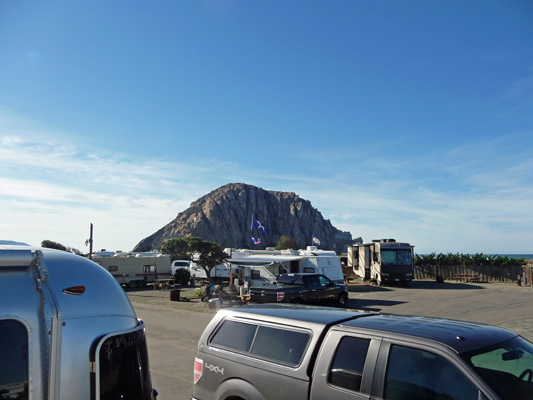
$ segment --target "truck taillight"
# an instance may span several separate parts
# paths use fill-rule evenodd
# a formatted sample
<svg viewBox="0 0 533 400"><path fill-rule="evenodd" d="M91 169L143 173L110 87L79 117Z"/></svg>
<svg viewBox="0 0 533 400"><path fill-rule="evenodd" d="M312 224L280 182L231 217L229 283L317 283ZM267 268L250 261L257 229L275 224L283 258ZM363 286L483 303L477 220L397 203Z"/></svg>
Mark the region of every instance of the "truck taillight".
<svg viewBox="0 0 533 400"><path fill-rule="evenodd" d="M277 295L277 301L282 301L284 297L284 292L278 292Z"/></svg>
<svg viewBox="0 0 533 400"><path fill-rule="evenodd" d="M194 384L196 384L199 380L201 377L203 373L203 360L196 358L195 357L194 368Z"/></svg>

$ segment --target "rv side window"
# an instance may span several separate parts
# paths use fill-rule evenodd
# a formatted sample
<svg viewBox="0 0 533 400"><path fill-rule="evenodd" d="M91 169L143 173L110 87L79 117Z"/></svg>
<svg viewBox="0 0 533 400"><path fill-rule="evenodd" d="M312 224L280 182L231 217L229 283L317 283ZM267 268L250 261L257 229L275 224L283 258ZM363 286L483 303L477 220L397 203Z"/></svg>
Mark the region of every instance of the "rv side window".
<svg viewBox="0 0 533 400"><path fill-rule="evenodd" d="M146 341L143 326L136 330L126 333L122 333L108 337L100 344L98 355L98 374L99 380L98 391L100 400L122 399L145 400L152 399L152 386L150 376Z"/></svg>
<svg viewBox="0 0 533 400"><path fill-rule="evenodd" d="M28 362L28 332L23 324L14 320L0 320L0 397L3 399L28 399L28 379L29 375Z"/></svg>
<svg viewBox="0 0 533 400"><path fill-rule="evenodd" d="M251 273L251 279L259 279L261 278L260 271L256 270L252 270Z"/></svg>
<svg viewBox="0 0 533 400"><path fill-rule="evenodd" d="M146 273L151 272L155 272L155 266L151 265L144 265L143 267L143 271Z"/></svg>
<svg viewBox="0 0 533 400"><path fill-rule="evenodd" d="M109 272L117 272L118 270L118 266L109 266L108 269Z"/></svg>
<svg viewBox="0 0 533 400"><path fill-rule="evenodd" d="M310 267L304 267L304 271L302 272L307 273L312 273L316 272L315 269L316 268Z"/></svg>

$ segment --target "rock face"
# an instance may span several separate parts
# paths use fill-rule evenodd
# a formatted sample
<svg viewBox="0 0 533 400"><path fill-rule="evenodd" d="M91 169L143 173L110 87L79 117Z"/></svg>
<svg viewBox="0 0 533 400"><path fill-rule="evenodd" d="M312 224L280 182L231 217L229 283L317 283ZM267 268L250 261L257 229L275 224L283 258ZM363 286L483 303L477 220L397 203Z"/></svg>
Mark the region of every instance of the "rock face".
<svg viewBox="0 0 533 400"><path fill-rule="evenodd" d="M182 212L171 222L137 244L133 251L148 251L158 249L166 239L177 237L195 236L205 240L221 243L222 248L239 248L262 249L276 246L281 236L289 236L293 238L300 249L312 244L312 237L320 239L319 248L336 251L338 253L345 252L348 245L353 243L352 236L349 232L343 232L333 227L329 220L325 220L317 209L313 208L310 202L291 192L267 191L257 187L240 183L232 183L221 187L193 202L188 209ZM264 225L268 233L257 229L251 229L252 215ZM261 244L253 244L252 237L261 239Z"/></svg>

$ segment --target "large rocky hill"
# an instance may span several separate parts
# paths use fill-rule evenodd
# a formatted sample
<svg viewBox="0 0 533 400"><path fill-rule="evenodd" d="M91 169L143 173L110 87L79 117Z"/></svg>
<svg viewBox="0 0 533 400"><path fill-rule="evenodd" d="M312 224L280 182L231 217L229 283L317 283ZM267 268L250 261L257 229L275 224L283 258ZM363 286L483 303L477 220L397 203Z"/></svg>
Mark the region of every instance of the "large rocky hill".
<svg viewBox="0 0 533 400"><path fill-rule="evenodd" d="M320 239L319 248L333 250L338 253L345 252L348 245L353 243L352 236L349 232L344 232L332 226L330 220L325 220L317 209L313 208L310 202L291 192L269 191L250 185L239 183L232 183L221 187L193 202L188 209L178 214L174 220L137 244L133 251L148 251L158 249L165 240L176 237L196 236L203 239L220 243L223 248L239 248L262 249L276 246L281 236L291 236L300 249L312 244L312 237ZM268 233L257 229L251 229L252 215L265 226ZM261 239L261 244L253 244L252 237Z"/></svg>

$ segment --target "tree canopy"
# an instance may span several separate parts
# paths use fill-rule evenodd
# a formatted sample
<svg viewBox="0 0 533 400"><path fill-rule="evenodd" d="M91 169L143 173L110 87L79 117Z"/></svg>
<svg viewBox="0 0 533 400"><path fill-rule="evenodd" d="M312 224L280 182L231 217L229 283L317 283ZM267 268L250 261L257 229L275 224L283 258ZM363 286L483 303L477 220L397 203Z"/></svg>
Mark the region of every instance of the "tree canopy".
<svg viewBox="0 0 533 400"><path fill-rule="evenodd" d="M49 240L43 240L41 243L41 247L46 248L50 248L65 251L67 251L67 248L61 244L60 243Z"/></svg>
<svg viewBox="0 0 533 400"><path fill-rule="evenodd" d="M281 236L276 247L274 248L277 250L294 249L296 248L296 244L293 238L289 236Z"/></svg>
<svg viewBox="0 0 533 400"><path fill-rule="evenodd" d="M162 245L160 249L162 253L170 255L172 260L182 259L196 262L196 264L203 268L210 283L213 283L210 274L211 269L217 265L221 264L229 257L222 249L219 243L209 241L205 241L197 237L185 237L183 238L175 238L167 239Z"/></svg>

